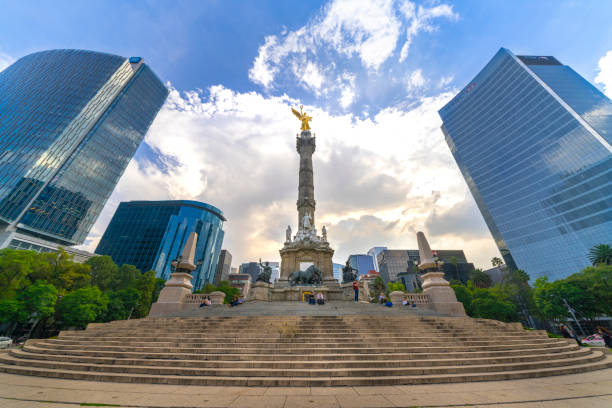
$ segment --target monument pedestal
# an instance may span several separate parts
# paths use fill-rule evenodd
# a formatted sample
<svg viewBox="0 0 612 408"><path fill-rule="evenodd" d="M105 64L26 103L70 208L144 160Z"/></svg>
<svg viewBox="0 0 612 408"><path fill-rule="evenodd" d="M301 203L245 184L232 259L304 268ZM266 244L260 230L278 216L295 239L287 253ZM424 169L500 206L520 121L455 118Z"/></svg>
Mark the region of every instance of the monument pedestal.
<svg viewBox="0 0 612 408"><path fill-rule="evenodd" d="M454 291L450 286L449 282L444 279L444 272L436 271L438 272L429 272L423 275L423 294L428 295L432 306L433 310L437 312L454 316L466 316L466 314L462 303L457 301Z"/></svg>
<svg viewBox="0 0 612 408"><path fill-rule="evenodd" d="M161 316L173 312L182 310L185 298L189 295L191 295L193 287L191 283L192 278L191 274L182 272L176 272L171 275L171 279L166 282L165 286L160 293L157 301L151 305L149 316Z"/></svg>

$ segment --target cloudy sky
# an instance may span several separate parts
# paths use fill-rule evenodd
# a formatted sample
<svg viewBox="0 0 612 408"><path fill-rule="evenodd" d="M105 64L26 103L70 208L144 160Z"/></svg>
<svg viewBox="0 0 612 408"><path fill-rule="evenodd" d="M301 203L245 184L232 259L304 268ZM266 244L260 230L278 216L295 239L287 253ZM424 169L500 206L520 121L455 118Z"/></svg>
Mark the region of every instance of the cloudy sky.
<svg viewBox="0 0 612 408"><path fill-rule="evenodd" d="M350 253L365 253L372 245L400 249L416 248L416 232L423 229L435 249L465 249L468 259L480 267L489 267L492 256L500 256L441 134L437 110L456 94L502 46L518 54L554 55L612 97L612 1L427 1L353 0L307 1L242 0L224 1L0 1L0 69L28 53L52 48L81 48L143 58L170 88L168 99L88 237L85 248L93 251L120 200L194 199L218 206L228 218L224 246L234 255L233 265L261 258L275 261L288 223L295 231L298 157L294 145L299 123L288 107L304 104L318 141L314 161L317 227L325 226L336 253L333 260L342 264Z"/></svg>

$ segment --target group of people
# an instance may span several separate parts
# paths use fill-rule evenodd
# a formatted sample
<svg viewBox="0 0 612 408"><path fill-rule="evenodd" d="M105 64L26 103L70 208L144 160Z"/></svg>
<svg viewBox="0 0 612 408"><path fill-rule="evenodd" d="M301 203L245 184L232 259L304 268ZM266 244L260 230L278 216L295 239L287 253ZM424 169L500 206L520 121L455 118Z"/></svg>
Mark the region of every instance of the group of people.
<svg viewBox="0 0 612 408"><path fill-rule="evenodd" d="M315 305L313 304L324 305L325 303L325 298L322 292L319 292L316 296L316 300L315 297L313 295L309 295L309 300L308 298L309 304Z"/></svg>
<svg viewBox="0 0 612 408"><path fill-rule="evenodd" d="M612 332L605 328L601 326L597 326L596 329L601 336L607 348L612 348ZM582 344L580 339L575 333L572 329L564 324L560 324L560 331L564 338L571 338L575 340L580 347Z"/></svg>
<svg viewBox="0 0 612 408"><path fill-rule="evenodd" d="M241 304L245 301L243 296L233 295L235 296L231 299L233 300L228 303L229 307L237 306ZM201 303L199 307L201 307L212 306L212 302L210 296L205 296Z"/></svg>
<svg viewBox="0 0 612 408"><path fill-rule="evenodd" d="M212 304L212 300L211 302L210 296L206 296L203 300L200 305L200 307L211 306Z"/></svg>
<svg viewBox="0 0 612 408"><path fill-rule="evenodd" d="M229 307L232 307L237 306L243 304L244 302L245 301L243 296L234 295L234 296L231 302L229 302Z"/></svg>

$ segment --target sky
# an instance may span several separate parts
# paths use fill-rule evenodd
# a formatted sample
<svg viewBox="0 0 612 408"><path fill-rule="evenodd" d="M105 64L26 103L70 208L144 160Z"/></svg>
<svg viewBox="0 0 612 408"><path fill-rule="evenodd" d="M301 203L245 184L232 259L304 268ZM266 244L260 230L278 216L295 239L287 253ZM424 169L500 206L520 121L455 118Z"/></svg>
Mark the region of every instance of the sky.
<svg viewBox="0 0 612 408"><path fill-rule="evenodd" d="M372 246L386 246L391 249L416 249L416 231L424 231L434 249L463 249L475 267L487 268L498 251L443 138L438 110L472 79L501 46L519 55L553 55L612 97L612 1L513 0L451 1L365 0L299 1L282 0L165 1L0 1L0 70L22 56L45 49L76 48L143 57L169 89L170 95L82 247L93 251L120 201L137 200L188 199L207 202L221 209L226 215L224 248L233 254L233 266L259 259L277 261L287 225L296 231L298 158L294 139L300 125L289 109L303 104L317 139L317 149L313 158L317 229L326 226L336 263L344 263L349 254L365 253Z"/></svg>

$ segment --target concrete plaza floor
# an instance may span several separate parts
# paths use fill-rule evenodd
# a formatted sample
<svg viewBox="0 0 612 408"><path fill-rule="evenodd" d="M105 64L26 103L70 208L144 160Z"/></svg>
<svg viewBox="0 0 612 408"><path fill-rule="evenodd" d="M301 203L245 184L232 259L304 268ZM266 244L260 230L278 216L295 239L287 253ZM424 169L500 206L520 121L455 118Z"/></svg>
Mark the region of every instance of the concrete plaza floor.
<svg viewBox="0 0 612 408"><path fill-rule="evenodd" d="M157 407L195 408L212 407L278 408L375 407L453 407L470 406L499 408L504 407L572 407L607 408L612 407L612 368L580 374L519 380L451 384L369 387L316 387L293 388L253 387L208 387L113 383L52 379L4 374L0 374L0 408L54 408L82 406Z"/></svg>

